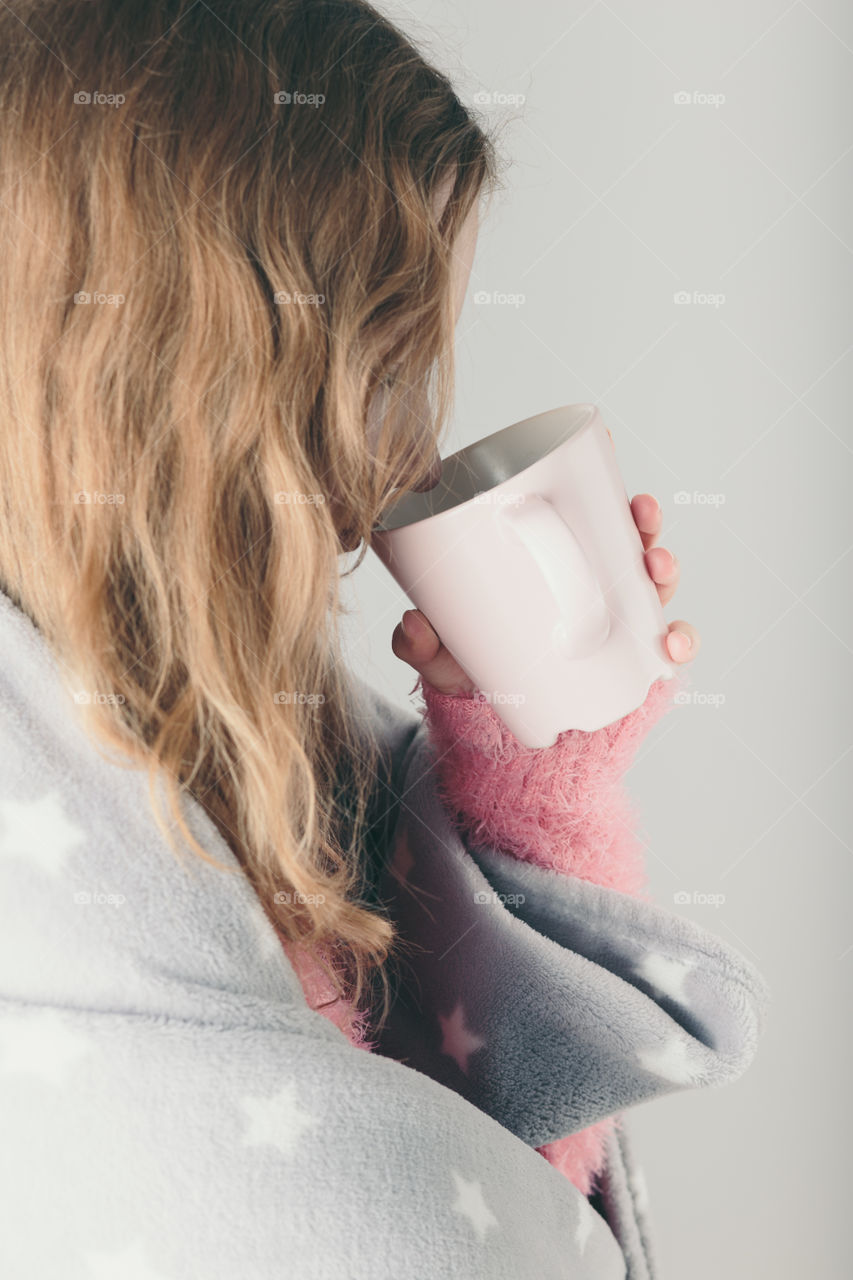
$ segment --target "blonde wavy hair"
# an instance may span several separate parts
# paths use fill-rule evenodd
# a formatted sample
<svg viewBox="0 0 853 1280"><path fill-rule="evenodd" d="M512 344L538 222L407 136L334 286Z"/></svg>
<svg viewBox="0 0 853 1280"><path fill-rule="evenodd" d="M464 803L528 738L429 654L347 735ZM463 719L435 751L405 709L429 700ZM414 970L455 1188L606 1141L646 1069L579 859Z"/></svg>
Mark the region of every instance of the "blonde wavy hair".
<svg viewBox="0 0 853 1280"><path fill-rule="evenodd" d="M177 850L168 811L194 853L223 869L187 828L180 800L190 794L213 819L283 938L313 948L338 989L358 1003L379 976L388 998L386 965L398 939L372 890L371 861L389 802L377 785L384 764L355 712L340 642L339 556L363 544L393 493L421 479L447 425L453 397L453 244L470 208L498 183L495 141L403 33L363 0L12 0L0 7L0 413L0 576L4 590L45 635L71 688L98 692L78 713L101 753L147 772L156 821ZM429 415L403 414L369 440L368 413L380 393L411 405L426 396ZM439 215L434 196L450 174L453 188ZM156 779L165 780L166 809L160 810Z"/></svg>

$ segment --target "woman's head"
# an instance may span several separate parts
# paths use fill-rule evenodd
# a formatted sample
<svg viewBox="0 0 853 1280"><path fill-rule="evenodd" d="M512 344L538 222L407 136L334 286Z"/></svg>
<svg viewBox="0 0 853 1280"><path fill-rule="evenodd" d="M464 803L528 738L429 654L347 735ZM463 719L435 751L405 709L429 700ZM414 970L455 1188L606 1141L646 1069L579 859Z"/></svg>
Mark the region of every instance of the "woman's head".
<svg viewBox="0 0 853 1280"><path fill-rule="evenodd" d="M361 865L375 753L354 722L338 632L340 530L364 540L394 488L423 481L451 406L459 234L497 175L493 145L444 79L390 22L360 0L12 0L0 8L0 209L4 267L0 277L0 581L48 637L72 688L90 693L80 712L92 733L165 778L177 823L183 789L199 799L250 875L266 908L290 939L340 946L359 980L386 956L392 926L365 904Z"/></svg>

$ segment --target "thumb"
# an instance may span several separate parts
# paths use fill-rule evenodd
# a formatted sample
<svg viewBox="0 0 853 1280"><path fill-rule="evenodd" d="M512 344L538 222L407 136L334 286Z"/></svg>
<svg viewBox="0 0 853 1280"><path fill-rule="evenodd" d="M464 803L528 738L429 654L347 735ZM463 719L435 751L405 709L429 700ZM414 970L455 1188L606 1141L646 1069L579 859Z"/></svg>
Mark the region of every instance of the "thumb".
<svg viewBox="0 0 853 1280"><path fill-rule="evenodd" d="M429 684L440 693L454 695L474 691L475 686L440 639L421 610L409 610L405 614L392 635L392 650L398 658L406 662Z"/></svg>

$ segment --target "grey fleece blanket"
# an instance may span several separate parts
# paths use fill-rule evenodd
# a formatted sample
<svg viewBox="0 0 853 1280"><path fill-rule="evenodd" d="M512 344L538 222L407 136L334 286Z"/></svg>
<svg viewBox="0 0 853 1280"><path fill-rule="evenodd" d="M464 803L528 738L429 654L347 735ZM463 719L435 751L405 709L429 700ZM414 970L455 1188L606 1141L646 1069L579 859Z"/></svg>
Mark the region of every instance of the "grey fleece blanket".
<svg viewBox="0 0 853 1280"><path fill-rule="evenodd" d="M403 930L421 946L405 974L384 1041L373 1054L355 1048L333 1024L311 1009L273 929L216 828L197 804L185 810L192 832L233 875L171 852L151 815L145 776L105 759L85 737L71 696L38 630L0 593L0 1273L7 1280L400 1280L645 1280L656 1275L641 1176L625 1125L611 1139L600 1212L533 1148L673 1090L732 1082L752 1059L770 998L766 982L752 964L717 937L662 908L486 850L467 848L449 822L436 795L428 743L418 715L397 708L358 680L366 726L388 749L378 794L386 818L377 885Z"/></svg>

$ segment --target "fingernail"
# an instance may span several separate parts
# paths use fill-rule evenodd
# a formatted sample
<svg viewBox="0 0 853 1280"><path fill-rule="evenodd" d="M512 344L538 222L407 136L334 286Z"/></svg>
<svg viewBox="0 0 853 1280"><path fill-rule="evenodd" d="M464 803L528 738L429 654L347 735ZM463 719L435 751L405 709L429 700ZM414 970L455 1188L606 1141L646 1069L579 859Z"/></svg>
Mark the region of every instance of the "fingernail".
<svg viewBox="0 0 853 1280"><path fill-rule="evenodd" d="M409 639L414 640L418 638L419 630L419 624L415 616L415 611L410 610L404 613L402 620L402 625L405 633Z"/></svg>
<svg viewBox="0 0 853 1280"><path fill-rule="evenodd" d="M680 631L676 631L672 633L674 637L679 637L685 641L689 650L692 650L692 638L688 635Z"/></svg>

